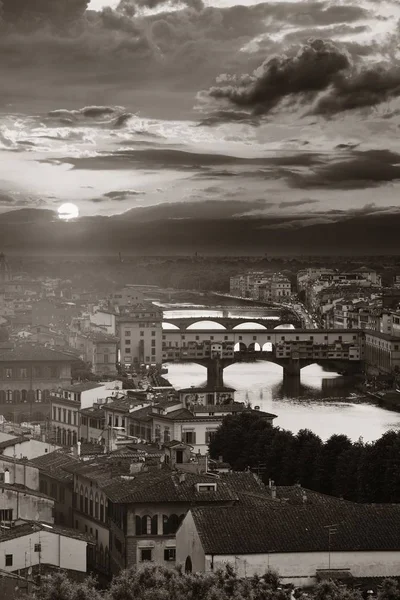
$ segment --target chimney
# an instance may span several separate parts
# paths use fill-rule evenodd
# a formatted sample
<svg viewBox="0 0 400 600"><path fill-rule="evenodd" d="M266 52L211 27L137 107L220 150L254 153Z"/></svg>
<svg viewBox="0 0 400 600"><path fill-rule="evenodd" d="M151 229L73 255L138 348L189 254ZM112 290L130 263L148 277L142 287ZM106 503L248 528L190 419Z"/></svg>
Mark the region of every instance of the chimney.
<svg viewBox="0 0 400 600"><path fill-rule="evenodd" d="M129 469L130 475L132 475L139 472L143 470L144 464L143 462L133 462L132 464L131 462Z"/></svg>
<svg viewBox="0 0 400 600"><path fill-rule="evenodd" d="M268 486L270 490L274 485L274 480L270 479L269 478Z"/></svg>
<svg viewBox="0 0 400 600"><path fill-rule="evenodd" d="M8 469L5 469L4 476L4 483L6 484L10 484L10 473Z"/></svg>
<svg viewBox="0 0 400 600"><path fill-rule="evenodd" d="M179 479L178 479L180 484L184 483L186 479L186 474L184 473L180 473L179 475Z"/></svg>
<svg viewBox="0 0 400 600"><path fill-rule="evenodd" d="M218 457L218 462L221 463L223 463L223 457L221 456Z"/></svg>
<svg viewBox="0 0 400 600"><path fill-rule="evenodd" d="M303 504L306 504L307 502L307 495L305 491L306 490L302 490L302 500Z"/></svg>
<svg viewBox="0 0 400 600"><path fill-rule="evenodd" d="M276 499L276 487L275 485L271 485L270 490L271 488L271 497L274 499Z"/></svg>
<svg viewBox="0 0 400 600"><path fill-rule="evenodd" d="M81 455L81 443L79 440L77 443L77 453L78 459Z"/></svg>

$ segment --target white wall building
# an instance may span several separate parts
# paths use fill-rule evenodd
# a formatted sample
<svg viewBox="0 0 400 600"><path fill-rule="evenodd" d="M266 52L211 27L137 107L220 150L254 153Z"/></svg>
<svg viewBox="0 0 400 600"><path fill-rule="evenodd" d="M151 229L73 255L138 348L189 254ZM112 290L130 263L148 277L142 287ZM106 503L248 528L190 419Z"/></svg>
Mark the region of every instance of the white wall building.
<svg viewBox="0 0 400 600"><path fill-rule="evenodd" d="M0 538L0 569L9 572L14 572L38 565L47 565L66 570L83 573L87 572L87 548L90 538L72 530L42 523L30 522L2 531Z"/></svg>

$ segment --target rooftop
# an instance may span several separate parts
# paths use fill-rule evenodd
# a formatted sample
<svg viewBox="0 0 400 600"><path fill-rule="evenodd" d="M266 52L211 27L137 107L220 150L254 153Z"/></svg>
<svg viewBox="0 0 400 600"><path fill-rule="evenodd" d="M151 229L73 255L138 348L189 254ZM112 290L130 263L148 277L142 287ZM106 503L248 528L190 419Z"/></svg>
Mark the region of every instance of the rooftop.
<svg viewBox="0 0 400 600"><path fill-rule="evenodd" d="M73 477L72 474L63 468L78 463L77 459L61 451L55 451L48 454L42 455L30 460L29 464L39 469L39 471L59 481L72 481Z"/></svg>
<svg viewBox="0 0 400 600"><path fill-rule="evenodd" d="M24 435L22 435L0 442L0 451L12 446L25 442L29 442L30 438Z"/></svg>
<svg viewBox="0 0 400 600"><path fill-rule="evenodd" d="M23 345L19 345L9 350L0 350L0 362L25 361L47 361L68 362L72 362L76 360L76 358L70 354L58 351L36 344L32 345L28 343Z"/></svg>
<svg viewBox="0 0 400 600"><path fill-rule="evenodd" d="M85 382L80 382L74 383L68 386L64 386L63 389L64 391L73 392L82 392L89 391L94 389L103 387L103 384L95 382L89 381Z"/></svg>
<svg viewBox="0 0 400 600"><path fill-rule="evenodd" d="M382 505L365 505L339 502L329 505L317 504L295 505L278 502L264 501L260 500L258 504L252 503L250 507L246 500L234 507L193 508L192 513L206 554L214 554L231 555L286 552L327 552L328 544L327 525L335 523L336 533L331 543L333 551L395 551L399 548L400 506L392 504Z"/></svg>
<svg viewBox="0 0 400 600"><path fill-rule="evenodd" d="M94 538L88 534L80 533L76 530L51 524L47 524L35 521L29 521L8 529L2 530L0 542L18 538L21 537L27 536L38 531L41 531L63 536L78 540L85 541L89 543L95 543Z"/></svg>

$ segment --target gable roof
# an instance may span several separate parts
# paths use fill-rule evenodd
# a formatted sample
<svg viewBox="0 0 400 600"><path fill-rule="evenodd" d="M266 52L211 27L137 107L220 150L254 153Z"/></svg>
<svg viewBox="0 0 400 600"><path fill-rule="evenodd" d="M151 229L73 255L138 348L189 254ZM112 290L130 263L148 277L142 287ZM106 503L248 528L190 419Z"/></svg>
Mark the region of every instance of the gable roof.
<svg viewBox="0 0 400 600"><path fill-rule="evenodd" d="M52 524L47 524L36 521L28 521L11 528L8 530L3 528L0 539L0 545L1 542L26 536L39 531L43 531L86 542L91 544L95 543L94 537L76 530Z"/></svg>
<svg viewBox="0 0 400 600"><path fill-rule="evenodd" d="M22 435L0 442L0 450L3 450L9 447L14 446L21 443L30 441L30 438L27 437L23 435Z"/></svg>
<svg viewBox="0 0 400 600"><path fill-rule="evenodd" d="M279 502L265 501L249 506L246 502L230 507L203 507L190 509L206 554L236 555L266 553L313 552L328 552L328 526L335 524L336 533L331 540L332 551L398 551L400 547L400 505L360 505L353 503L343 503L327 507L319 504L310 506L297 506Z"/></svg>
<svg viewBox="0 0 400 600"><path fill-rule="evenodd" d="M76 361L76 357L70 354L58 351L36 344L34 345L26 344L17 346L9 350L4 351L0 351L0 362L25 361L47 361L68 362L72 362Z"/></svg>
<svg viewBox="0 0 400 600"><path fill-rule="evenodd" d="M74 465L79 462L77 459L61 451L56 450L56 451L31 459L28 464L37 468L43 473L54 479L67 482L73 480L73 476L71 472L67 471L64 467Z"/></svg>

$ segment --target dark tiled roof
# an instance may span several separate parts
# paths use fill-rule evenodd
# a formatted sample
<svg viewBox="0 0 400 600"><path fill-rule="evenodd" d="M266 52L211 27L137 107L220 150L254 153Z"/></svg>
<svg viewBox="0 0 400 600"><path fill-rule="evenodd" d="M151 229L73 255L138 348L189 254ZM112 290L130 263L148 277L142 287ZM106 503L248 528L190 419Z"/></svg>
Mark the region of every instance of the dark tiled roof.
<svg viewBox="0 0 400 600"><path fill-rule="evenodd" d="M160 416L173 420L191 420L195 419L195 417L193 413L187 409L185 408L180 408Z"/></svg>
<svg viewBox="0 0 400 600"><path fill-rule="evenodd" d="M323 494L319 492L301 487L300 485L296 485L292 486L276 486L276 498L282 501L285 501L291 504L302 505L305 503L310 504L317 504L325 506L337 506L338 504L347 503L354 504L340 498ZM269 494L271 493L269 488L267 488Z"/></svg>
<svg viewBox="0 0 400 600"><path fill-rule="evenodd" d="M140 472L134 475L132 479L126 480L117 477L111 481L100 486L111 501L123 503L148 503L171 502L204 502L233 501L238 500L238 496L228 483L213 476L188 473L184 474L184 481L180 482L180 477L179 473L165 469L158 469L154 471ZM217 489L213 491L197 491L196 483L217 483Z"/></svg>
<svg viewBox="0 0 400 600"><path fill-rule="evenodd" d="M83 442L81 445L81 456L92 456L103 455L104 453L104 446L103 446L99 444L95 444L88 442Z"/></svg>
<svg viewBox="0 0 400 600"><path fill-rule="evenodd" d="M17 444L30 441L30 438L27 437L23 435L22 435L0 442L0 450L2 450L8 448L8 447L17 445Z"/></svg>
<svg viewBox="0 0 400 600"><path fill-rule="evenodd" d="M48 454L42 455L30 460L29 464L39 469L39 471L59 481L72 481L73 477L71 473L65 470L65 467L78 463L77 459L63 452L55 451Z"/></svg>
<svg viewBox="0 0 400 600"><path fill-rule="evenodd" d="M347 503L325 506L319 504L298 506L267 500L264 505L261 501L258 506L244 502L233 507L193 508L192 513L206 554L249 554L281 552L328 552L328 525L335 524L336 533L331 540L332 551L396 551L400 545L400 505L362 505Z"/></svg>
<svg viewBox="0 0 400 600"><path fill-rule="evenodd" d="M0 362L23 361L45 361L72 362L76 360L76 358L66 353L58 351L36 344L35 345L25 344L6 351L0 351Z"/></svg>
<svg viewBox="0 0 400 600"><path fill-rule="evenodd" d="M83 409L79 411L81 415L86 416L90 418L104 418L105 416L104 409L101 407L91 407Z"/></svg>

